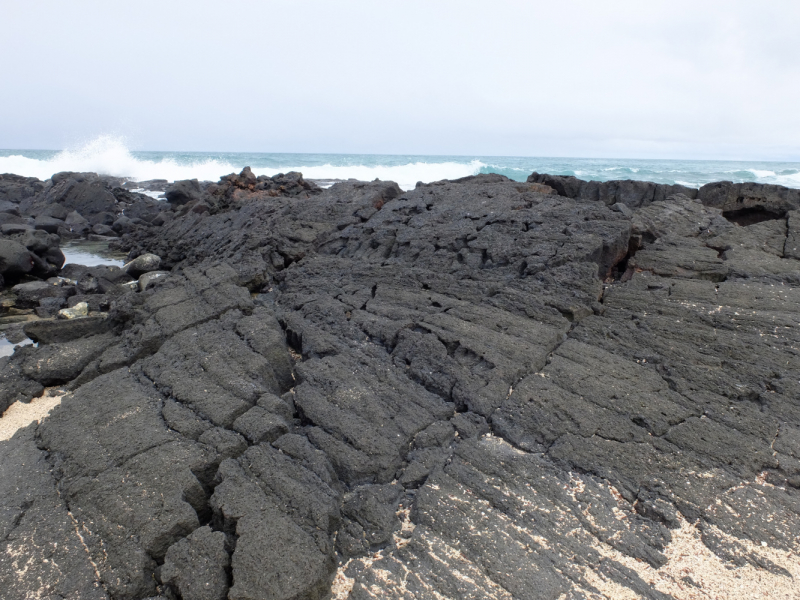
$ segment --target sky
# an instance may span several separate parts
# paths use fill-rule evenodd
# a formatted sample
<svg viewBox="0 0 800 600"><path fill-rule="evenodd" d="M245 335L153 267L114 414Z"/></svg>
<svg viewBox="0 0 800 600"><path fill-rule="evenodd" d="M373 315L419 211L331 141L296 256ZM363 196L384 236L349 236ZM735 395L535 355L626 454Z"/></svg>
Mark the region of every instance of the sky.
<svg viewBox="0 0 800 600"><path fill-rule="evenodd" d="M60 149L103 134L124 136L131 148L141 150L485 155L770 160L800 160L800 3L795 0L693 0L425 1L272 1L105 1L0 0L0 69L0 149Z"/></svg>

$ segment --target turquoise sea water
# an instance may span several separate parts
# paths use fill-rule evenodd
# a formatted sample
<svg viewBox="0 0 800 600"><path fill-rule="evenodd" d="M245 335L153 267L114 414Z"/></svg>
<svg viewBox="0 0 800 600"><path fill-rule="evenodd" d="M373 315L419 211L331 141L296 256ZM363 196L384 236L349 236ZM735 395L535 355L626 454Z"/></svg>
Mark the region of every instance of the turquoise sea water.
<svg viewBox="0 0 800 600"><path fill-rule="evenodd" d="M256 174L274 175L279 172L300 171L309 179L326 179L394 180L404 189L412 189L417 181L427 182L482 173L499 173L515 180L525 180L531 172L571 175L590 180L633 179L698 187L708 182L726 180L737 182L751 181L800 188L800 163L749 161L720 161L522 157L391 155L176 152L130 151L119 138L102 136L80 147L64 150L0 150L0 173L13 173L45 179L60 171L85 171L127 177L133 180L163 179L172 180L193 178L215 181L221 176L250 166Z"/></svg>

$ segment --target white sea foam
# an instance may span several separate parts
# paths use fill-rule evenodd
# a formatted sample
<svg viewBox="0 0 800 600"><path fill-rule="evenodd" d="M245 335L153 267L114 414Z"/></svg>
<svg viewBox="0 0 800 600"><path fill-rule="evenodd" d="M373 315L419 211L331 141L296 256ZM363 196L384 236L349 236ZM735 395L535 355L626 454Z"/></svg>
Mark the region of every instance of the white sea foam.
<svg viewBox="0 0 800 600"><path fill-rule="evenodd" d="M800 187L800 172L789 174L775 176L775 183L786 186L787 187L796 188Z"/></svg>
<svg viewBox="0 0 800 600"><path fill-rule="evenodd" d="M94 172L128 178L133 181L194 179L216 181L222 176L250 166L257 175L274 175L280 172L301 171L307 179L328 180L372 180L377 179L395 181L404 189L412 189L419 180L425 183L443 179L455 179L484 172L499 172L523 181L529 172L572 174L582 179L600 180L633 178L650 180L660 183L681 183L695 187L707 182L727 178L735 181L754 180L759 183L773 183L795 188L800 187L800 172L797 163L728 163L721 167L719 162L646 161L646 166L640 161L585 159L551 159L486 157L481 158L398 156L354 156L244 153L213 154L167 152L138 153L130 151L121 137L101 136L85 144L54 153L19 152L11 156L0 156L0 173L13 173L46 179L60 171ZM729 175L719 169L730 168Z"/></svg>
<svg viewBox="0 0 800 600"><path fill-rule="evenodd" d="M753 174L756 178L761 179L771 178L776 176L776 173L773 171L753 169L745 169Z"/></svg>
<svg viewBox="0 0 800 600"><path fill-rule="evenodd" d="M320 166L289 166L273 168L253 168L253 172L257 175L273 175L290 171L297 171L302 172L305 178L325 180L334 179L347 179L351 178L366 181L377 179L397 182L400 187L405 190L413 189L418 181L425 183L446 179L454 179L477 174L485 164L477 160L467 163L445 162L438 163L418 162L392 166L384 165L368 166L364 165L338 166L328 164Z"/></svg>
<svg viewBox="0 0 800 600"><path fill-rule="evenodd" d="M122 138L111 136L100 136L82 146L63 150L48 160L42 160L19 155L0 157L0 173L12 173L45 179L60 171L93 172L127 178L134 181L143 181L153 179L165 179L169 181L193 179L216 181L222 176L252 165L238 164L212 158L190 162L180 162L169 156L160 160L148 160L135 157L126 146ZM342 166L327 164L320 166L292 164L271 168L253 166L253 172L258 175L273 175L290 171L300 171L308 179L356 179L370 181L376 179L396 181L404 189L412 189L417 181L428 182L444 179L451 179L477 174L485 164L476 159L468 163L448 162L417 162L398 165L364 165Z"/></svg>
<svg viewBox="0 0 800 600"><path fill-rule="evenodd" d="M139 193L150 197L154 199L161 199L164 195L164 191L152 191L141 188L139 189L130 189L131 192Z"/></svg>
<svg viewBox="0 0 800 600"><path fill-rule="evenodd" d="M172 158L167 158L157 161L139 159L133 156L122 138L111 136L99 136L82 146L63 150L48 160L40 160L18 155L0 157L0 172L13 173L21 175L47 179L55 173L63 171L88 172L124 177L137 181L156 179L178 180L196 178L204 180L216 180L222 175L236 170L234 166L225 162L213 159L186 164L180 164Z"/></svg>

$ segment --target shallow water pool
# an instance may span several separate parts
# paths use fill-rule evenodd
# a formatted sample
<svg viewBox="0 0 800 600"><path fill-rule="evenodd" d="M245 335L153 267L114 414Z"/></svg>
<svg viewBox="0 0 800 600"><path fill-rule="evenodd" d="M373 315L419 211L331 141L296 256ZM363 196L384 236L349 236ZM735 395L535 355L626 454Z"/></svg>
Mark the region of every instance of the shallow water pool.
<svg viewBox="0 0 800 600"><path fill-rule="evenodd" d="M125 263L126 253L109 250L108 246L108 242L100 242L79 240L77 241L69 241L60 247L65 256L65 264L78 264L88 266L108 265L121 267Z"/></svg>
<svg viewBox="0 0 800 600"><path fill-rule="evenodd" d="M1 334L0 335L0 358L12 355L16 348L24 346L33 344L32 340L26 338L22 341L17 343L13 343Z"/></svg>

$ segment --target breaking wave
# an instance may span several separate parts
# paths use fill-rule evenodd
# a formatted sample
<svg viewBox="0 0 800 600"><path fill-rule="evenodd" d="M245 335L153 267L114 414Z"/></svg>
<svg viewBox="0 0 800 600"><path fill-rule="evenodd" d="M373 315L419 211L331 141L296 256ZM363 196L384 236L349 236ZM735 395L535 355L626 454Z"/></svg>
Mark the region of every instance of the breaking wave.
<svg viewBox="0 0 800 600"><path fill-rule="evenodd" d="M437 162L417 161L400 164L306 164L302 162L303 155L265 155L242 153L229 154L225 157L207 157L199 153L133 152L126 146L124 139L112 136L100 136L81 146L52 153L40 152L50 156L35 157L36 152L27 151L0 156L0 173L12 173L45 179L60 171L90 172L121 177L134 181L157 179L175 180L194 179L216 181L222 176L250 166L256 175L273 175L290 171L300 171L308 179L354 179L370 181L376 179L395 181L404 189L412 189L418 181L429 182L444 179L453 179L479 173L486 165L477 159L466 162L447 161ZM274 162L277 157L291 157L299 160L295 163L285 161L274 165L260 164L267 156L274 157L269 162ZM368 158L380 160L379 156Z"/></svg>
<svg viewBox="0 0 800 600"><path fill-rule="evenodd" d="M452 156L254 153L148 152L130 150L123 138L104 135L77 146L60 151L0 151L0 173L13 173L45 179L60 171L94 172L126 178L133 181L194 179L216 181L222 176L250 166L256 175L274 175L281 172L300 171L306 178L318 180L395 180L404 190L412 189L418 181L426 183L444 179L454 179L481 173L498 173L523 182L531 172L571 175L590 180L635 179L669 184L678 182L696 188L710 182L723 180L777 184L800 189L800 162L613 159Z"/></svg>
<svg viewBox="0 0 800 600"><path fill-rule="evenodd" d="M90 172L127 178L136 181L155 179L166 179L170 181L195 178L216 181L220 176L234 171L236 166L216 159L209 159L191 162L187 164L173 156L164 156L154 160L135 157L125 144L122 138L111 136L100 136L82 146L63 150L48 158L33 158L21 154L0 157L0 171L45 179L60 171Z"/></svg>

